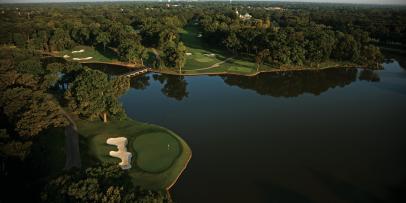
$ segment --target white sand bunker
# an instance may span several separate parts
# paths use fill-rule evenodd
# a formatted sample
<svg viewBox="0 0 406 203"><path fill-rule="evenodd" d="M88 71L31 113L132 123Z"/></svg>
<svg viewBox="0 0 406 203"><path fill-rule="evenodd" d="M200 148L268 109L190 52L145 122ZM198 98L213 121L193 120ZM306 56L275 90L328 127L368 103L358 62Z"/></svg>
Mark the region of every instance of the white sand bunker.
<svg viewBox="0 0 406 203"><path fill-rule="evenodd" d="M198 34L197 37L200 38L204 36L202 34Z"/></svg>
<svg viewBox="0 0 406 203"><path fill-rule="evenodd" d="M71 56L67 55L64 55L63 58L69 58Z"/></svg>
<svg viewBox="0 0 406 203"><path fill-rule="evenodd" d="M216 55L212 53L210 54L203 54L206 56L210 57L214 57Z"/></svg>
<svg viewBox="0 0 406 203"><path fill-rule="evenodd" d="M93 58L94 57L88 57L84 58L73 58L73 60L89 60Z"/></svg>
<svg viewBox="0 0 406 203"><path fill-rule="evenodd" d="M187 56L191 56L193 54L191 53L186 53Z"/></svg>
<svg viewBox="0 0 406 203"><path fill-rule="evenodd" d="M86 50L82 49L78 51L72 51L72 53L81 53L85 51Z"/></svg>
<svg viewBox="0 0 406 203"><path fill-rule="evenodd" d="M128 142L126 137L118 137L116 138L108 138L106 142L107 144L112 145L116 145L118 149L118 151L110 151L109 154L110 156L115 157L121 159L121 161L119 164L119 165L123 170L132 168L131 167L131 163L132 153L128 152L126 146Z"/></svg>

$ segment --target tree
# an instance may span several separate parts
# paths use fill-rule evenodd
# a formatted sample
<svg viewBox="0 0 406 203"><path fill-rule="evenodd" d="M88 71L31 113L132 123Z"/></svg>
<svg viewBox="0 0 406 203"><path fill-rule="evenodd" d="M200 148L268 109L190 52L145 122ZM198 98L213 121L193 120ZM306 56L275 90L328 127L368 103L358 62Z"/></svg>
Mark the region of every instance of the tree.
<svg viewBox="0 0 406 203"><path fill-rule="evenodd" d="M50 181L45 187L41 195L41 200L44 202L63 202L67 203L74 202L78 202L82 203L89 202L112 203L117 203L121 202L128 203L141 203L152 202L159 203L170 202L171 200L169 196L166 192L159 192L138 188L131 181L131 177L117 165L102 165L89 168L85 170L71 171L61 175Z"/></svg>
<svg viewBox="0 0 406 203"><path fill-rule="evenodd" d="M85 68L75 79L69 86L69 87L65 94L65 98L68 100L69 106L75 113L92 120L100 116L102 117L104 122L107 122L107 115L114 116L121 118L124 116L124 111L117 97L128 89L130 84L127 78L121 78L121 77L111 80L108 79L107 75L99 71Z"/></svg>
<svg viewBox="0 0 406 203"><path fill-rule="evenodd" d="M164 51L164 56L163 58L166 66L169 67L174 67L179 69L179 73L181 73L182 69L182 68L185 64L186 60L186 48L182 42L177 43L176 45L172 43L165 48Z"/></svg>
<svg viewBox="0 0 406 203"><path fill-rule="evenodd" d="M13 140L8 133L6 129L0 129L0 157L1 159L5 159L8 157L17 157L21 160L23 160L27 157L30 152L32 143L31 141L25 141ZM0 173L2 172L0 168Z"/></svg>
<svg viewBox="0 0 406 203"><path fill-rule="evenodd" d="M140 39L139 35L135 34L129 34L127 39L121 41L119 47L118 45L118 50L120 58L125 61L132 63L136 63L141 62L139 63L143 64L143 58L145 55L145 47L141 45Z"/></svg>
<svg viewBox="0 0 406 203"><path fill-rule="evenodd" d="M26 44L26 38L20 33L16 33L13 35L13 39L14 43L17 47L24 48Z"/></svg>
<svg viewBox="0 0 406 203"><path fill-rule="evenodd" d="M337 32L337 41L332 53L332 54L335 59L344 60L354 61L358 60L359 54L359 49L357 45L357 43L352 35L339 32L338 34Z"/></svg>
<svg viewBox="0 0 406 203"><path fill-rule="evenodd" d="M257 65L257 72L259 72L260 65L263 64L264 60L270 55L270 53L269 49L264 49L257 53L255 60Z"/></svg>
<svg viewBox="0 0 406 203"><path fill-rule="evenodd" d="M381 64L383 60L383 56L378 47L376 47L372 45L367 45L369 46L364 46L361 51L361 53L359 61L364 64L370 68L373 68L378 69L382 66L379 64Z"/></svg>
<svg viewBox="0 0 406 203"><path fill-rule="evenodd" d="M105 52L105 48L108 43L110 43L110 36L108 32L101 32L97 35L96 42L103 45L103 48Z"/></svg>
<svg viewBox="0 0 406 203"><path fill-rule="evenodd" d="M62 28L58 28L56 29L55 29L51 38L50 39L50 43L51 51L56 51L71 48L74 44L74 43L69 34L65 32Z"/></svg>
<svg viewBox="0 0 406 203"><path fill-rule="evenodd" d="M22 136L32 136L36 135L43 130L51 126L57 127L66 126L68 122L64 115L61 113L59 105L55 102L51 96L40 90L33 90L22 87L18 87L14 88L8 89L1 95L0 103L3 108L4 113L8 118L11 123L15 123L15 131Z"/></svg>
<svg viewBox="0 0 406 203"><path fill-rule="evenodd" d="M240 48L240 42L235 33L233 32L229 34L227 38L223 41L223 43L230 51L231 49L233 53L237 52L235 51Z"/></svg>

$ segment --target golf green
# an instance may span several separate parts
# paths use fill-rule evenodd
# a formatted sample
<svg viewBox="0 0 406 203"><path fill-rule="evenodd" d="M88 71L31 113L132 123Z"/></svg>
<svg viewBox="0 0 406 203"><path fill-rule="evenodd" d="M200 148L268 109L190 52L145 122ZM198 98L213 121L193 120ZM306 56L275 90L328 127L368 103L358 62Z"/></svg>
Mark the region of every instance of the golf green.
<svg viewBox="0 0 406 203"><path fill-rule="evenodd" d="M161 172L169 168L177 158L180 154L180 146L177 140L172 136L166 133L158 132L153 133L144 134L136 138L132 144L133 150L137 155L135 160L139 168L148 172Z"/></svg>

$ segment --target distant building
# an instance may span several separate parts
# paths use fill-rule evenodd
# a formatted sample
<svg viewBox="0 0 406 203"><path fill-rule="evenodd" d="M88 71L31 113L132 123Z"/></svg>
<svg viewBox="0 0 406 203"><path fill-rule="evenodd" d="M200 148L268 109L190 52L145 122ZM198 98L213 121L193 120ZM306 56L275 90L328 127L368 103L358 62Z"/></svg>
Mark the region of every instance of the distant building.
<svg viewBox="0 0 406 203"><path fill-rule="evenodd" d="M236 15L242 20L249 20L253 17L249 14L247 12L245 15L241 15L238 11L237 9L236 11Z"/></svg>
<svg viewBox="0 0 406 203"><path fill-rule="evenodd" d="M280 7L268 7L263 9L268 10L272 10L276 11L277 10L282 10L280 11L284 10L286 10Z"/></svg>

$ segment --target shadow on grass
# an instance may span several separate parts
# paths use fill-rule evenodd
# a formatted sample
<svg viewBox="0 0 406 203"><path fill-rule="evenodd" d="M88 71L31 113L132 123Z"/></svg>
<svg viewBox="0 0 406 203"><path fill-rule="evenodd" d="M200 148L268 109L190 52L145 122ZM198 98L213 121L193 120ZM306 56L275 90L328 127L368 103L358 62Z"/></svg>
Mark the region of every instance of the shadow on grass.
<svg viewBox="0 0 406 203"><path fill-rule="evenodd" d="M109 47L103 48L103 46L96 46L95 49L97 51L106 58L110 59L111 60L116 60L118 59L118 55L113 49Z"/></svg>
<svg viewBox="0 0 406 203"><path fill-rule="evenodd" d="M82 163L82 168L85 168L98 164L99 162L95 155L91 153L91 151L89 145L89 139L93 138L92 137L86 138L84 135L80 134L79 135L79 142L80 154Z"/></svg>

